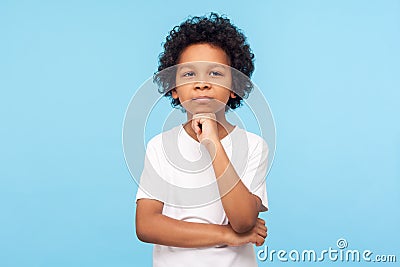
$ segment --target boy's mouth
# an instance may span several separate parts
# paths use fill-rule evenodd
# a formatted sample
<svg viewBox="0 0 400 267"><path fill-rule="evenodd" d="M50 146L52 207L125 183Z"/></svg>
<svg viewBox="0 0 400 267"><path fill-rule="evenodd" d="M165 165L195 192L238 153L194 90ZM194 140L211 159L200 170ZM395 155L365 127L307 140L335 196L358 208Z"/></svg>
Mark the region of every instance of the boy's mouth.
<svg viewBox="0 0 400 267"><path fill-rule="evenodd" d="M211 102L213 99L214 98L203 96L200 97L192 98L192 102L193 101L196 103L201 103L205 104L207 103L211 103Z"/></svg>
<svg viewBox="0 0 400 267"><path fill-rule="evenodd" d="M200 96L198 97L192 98L192 100L209 100L214 99L212 97L204 96Z"/></svg>

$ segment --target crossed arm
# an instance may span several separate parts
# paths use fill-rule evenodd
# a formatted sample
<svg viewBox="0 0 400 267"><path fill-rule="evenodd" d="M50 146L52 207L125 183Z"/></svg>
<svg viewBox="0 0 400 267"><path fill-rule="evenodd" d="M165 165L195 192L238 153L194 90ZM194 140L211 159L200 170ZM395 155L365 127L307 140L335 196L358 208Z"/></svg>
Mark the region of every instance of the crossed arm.
<svg viewBox="0 0 400 267"><path fill-rule="evenodd" d="M241 234L234 231L230 225L223 225L199 223L188 222L174 219L162 214L163 203L156 200L148 199L141 199L137 201L136 218L136 232L139 239L144 242L169 246L190 248L193 247L203 247L220 245L239 246L248 243L253 243L260 247L264 242L267 229L264 220L258 218L255 225L250 231Z"/></svg>
<svg viewBox="0 0 400 267"><path fill-rule="evenodd" d="M217 142L215 148L209 153L213 153L214 157L213 165L217 180L220 192L224 192L221 199L223 207L230 223L227 225L209 224L188 222L174 219L162 214L163 207L163 203L159 201L151 199L140 199L137 202L136 217L136 232L139 239L144 242L177 247L200 247L220 245L238 246L248 243L253 243L258 246L262 245L267 234L267 230L264 220L257 218L262 206L260 198L251 193L242 182L236 173L220 142Z"/></svg>
<svg viewBox="0 0 400 267"><path fill-rule="evenodd" d="M267 234L267 230L264 220L258 218L259 212L265 210L259 197L251 193L243 183L232 165L217 135L214 134L217 132L215 122L207 118L199 117L192 120L192 126L196 133L199 140L203 142L211 156L223 207L229 221L228 225L209 224L188 222L174 219L162 214L163 207L163 203L159 201L151 199L141 199L137 201L136 218L136 232L139 239L144 242L177 247L200 247L222 245L237 246L249 243L253 243L259 246L263 244ZM202 130L197 124L203 124Z"/></svg>

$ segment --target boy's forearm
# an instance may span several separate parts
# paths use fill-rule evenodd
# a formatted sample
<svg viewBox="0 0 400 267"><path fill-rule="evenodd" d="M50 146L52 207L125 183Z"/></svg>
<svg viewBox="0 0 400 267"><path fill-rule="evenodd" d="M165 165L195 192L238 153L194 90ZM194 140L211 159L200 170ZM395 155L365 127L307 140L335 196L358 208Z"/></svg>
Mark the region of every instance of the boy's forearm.
<svg viewBox="0 0 400 267"><path fill-rule="evenodd" d="M210 154L214 155L213 166L217 179L219 190L221 194L221 200L226 214L233 229L240 233L246 232L255 225L260 210L261 202L256 196L251 193L243 183L232 165L221 143L217 141L209 150Z"/></svg>
<svg viewBox="0 0 400 267"><path fill-rule="evenodd" d="M144 242L169 246L189 248L214 246L226 244L227 242L228 226L224 225L208 224L188 222L174 219L162 214L154 214L145 220L136 219L136 226L138 238Z"/></svg>

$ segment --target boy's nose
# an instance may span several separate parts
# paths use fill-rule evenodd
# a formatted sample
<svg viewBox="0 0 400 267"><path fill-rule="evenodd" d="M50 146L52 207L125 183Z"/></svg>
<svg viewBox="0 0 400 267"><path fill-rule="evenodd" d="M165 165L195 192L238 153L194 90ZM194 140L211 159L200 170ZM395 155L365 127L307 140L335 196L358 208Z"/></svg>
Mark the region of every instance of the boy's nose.
<svg viewBox="0 0 400 267"><path fill-rule="evenodd" d="M198 89L202 90L211 88L211 84L207 82L203 81L198 81L200 82L196 82L195 85L195 89Z"/></svg>

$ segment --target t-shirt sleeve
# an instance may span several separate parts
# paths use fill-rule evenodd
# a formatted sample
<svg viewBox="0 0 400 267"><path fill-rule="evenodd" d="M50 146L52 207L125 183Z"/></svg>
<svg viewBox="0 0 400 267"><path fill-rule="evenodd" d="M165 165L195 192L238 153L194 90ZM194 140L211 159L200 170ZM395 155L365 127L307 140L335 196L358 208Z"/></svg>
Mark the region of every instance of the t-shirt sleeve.
<svg viewBox="0 0 400 267"><path fill-rule="evenodd" d="M268 202L266 186L266 180L268 161L268 156L269 152L267 143L261 138L254 150L251 152L245 172L242 178L243 182L252 193L260 198L262 203L261 211L268 211Z"/></svg>
<svg viewBox="0 0 400 267"><path fill-rule="evenodd" d="M153 180L157 177L159 177L160 169L160 165L156 149L155 141L156 140L152 139L148 142L145 155L144 164L143 170L139 180L138 189L136 196L136 201L143 198L151 199L155 199L160 200L151 194L151 190L150 186Z"/></svg>

